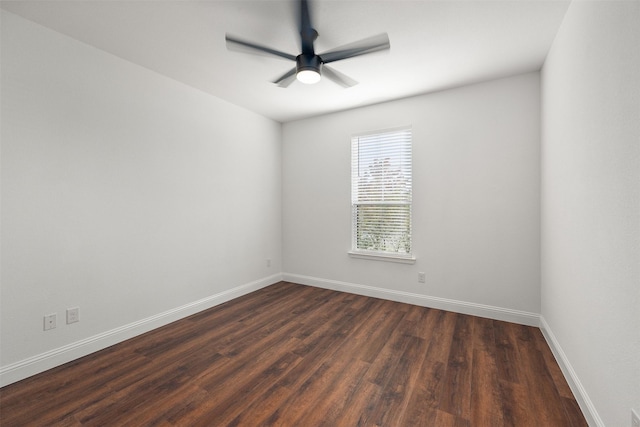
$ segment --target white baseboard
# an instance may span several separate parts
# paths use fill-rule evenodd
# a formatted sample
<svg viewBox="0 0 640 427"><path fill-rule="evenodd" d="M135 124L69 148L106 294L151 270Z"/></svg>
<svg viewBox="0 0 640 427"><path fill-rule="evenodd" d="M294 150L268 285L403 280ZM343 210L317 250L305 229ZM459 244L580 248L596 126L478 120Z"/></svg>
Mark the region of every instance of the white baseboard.
<svg viewBox="0 0 640 427"><path fill-rule="evenodd" d="M539 314L517 310L474 303L412 293L338 281L287 273L283 273L283 280L295 283L340 291L367 296L449 311L531 326L539 327Z"/></svg>
<svg viewBox="0 0 640 427"><path fill-rule="evenodd" d="M567 357L543 316L541 314L540 319L540 328L560 367L573 393L575 398L583 413L589 426L605 427L605 425L588 395Z"/></svg>
<svg viewBox="0 0 640 427"><path fill-rule="evenodd" d="M282 280L282 275L278 273L204 298L144 319L105 332L46 352L8 365L0 367L0 387L10 384L92 353L183 318L278 282Z"/></svg>

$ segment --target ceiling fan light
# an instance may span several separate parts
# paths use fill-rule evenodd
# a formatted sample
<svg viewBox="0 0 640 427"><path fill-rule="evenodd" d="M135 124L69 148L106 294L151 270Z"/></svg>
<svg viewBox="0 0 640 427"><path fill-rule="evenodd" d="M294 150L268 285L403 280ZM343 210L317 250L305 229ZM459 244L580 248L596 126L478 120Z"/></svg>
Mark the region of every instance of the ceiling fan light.
<svg viewBox="0 0 640 427"><path fill-rule="evenodd" d="M320 81L321 77L320 73L318 71L310 69L304 69L306 70L301 70L297 72L296 77L299 81L305 84L314 84Z"/></svg>
<svg viewBox="0 0 640 427"><path fill-rule="evenodd" d="M306 84L316 84L321 78L321 73L322 61L320 57L316 55L300 54L296 59L296 69L297 71L296 76L299 81Z"/></svg>

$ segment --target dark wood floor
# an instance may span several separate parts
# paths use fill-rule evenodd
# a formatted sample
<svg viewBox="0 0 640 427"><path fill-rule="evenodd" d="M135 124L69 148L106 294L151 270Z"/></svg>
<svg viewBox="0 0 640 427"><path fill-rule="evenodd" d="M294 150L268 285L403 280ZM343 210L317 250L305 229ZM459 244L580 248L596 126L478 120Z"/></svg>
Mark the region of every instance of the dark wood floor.
<svg viewBox="0 0 640 427"><path fill-rule="evenodd" d="M443 311L282 282L1 389L0 400L0 425L5 426L85 425L112 426L180 425L185 426L254 426L265 425L292 426L583 426L587 425L539 329Z"/></svg>

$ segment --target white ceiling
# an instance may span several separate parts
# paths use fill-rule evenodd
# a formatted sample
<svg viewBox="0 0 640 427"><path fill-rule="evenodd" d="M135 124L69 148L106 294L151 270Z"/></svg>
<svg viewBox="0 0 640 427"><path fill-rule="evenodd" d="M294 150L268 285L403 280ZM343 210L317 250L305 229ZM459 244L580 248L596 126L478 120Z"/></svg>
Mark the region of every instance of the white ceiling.
<svg viewBox="0 0 640 427"><path fill-rule="evenodd" d="M332 63L333 68L360 82L348 90L325 79L312 87L296 82L284 90L270 82L293 67L295 63L280 59L227 51L224 38L227 33L297 55L299 51L295 2L282 0L134 1L46 1L2 1L2 8L144 67L281 122L435 91L476 82L540 69L570 1L528 0L487 1L381 0L311 0L313 24L320 35L316 42L316 51L320 52L383 32L389 33L391 50Z"/></svg>

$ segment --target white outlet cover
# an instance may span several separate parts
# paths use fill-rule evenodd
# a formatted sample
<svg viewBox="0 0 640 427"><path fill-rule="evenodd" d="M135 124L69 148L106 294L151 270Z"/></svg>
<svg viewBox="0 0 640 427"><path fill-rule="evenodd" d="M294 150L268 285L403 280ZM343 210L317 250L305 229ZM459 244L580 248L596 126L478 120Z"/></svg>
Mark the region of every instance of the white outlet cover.
<svg viewBox="0 0 640 427"><path fill-rule="evenodd" d="M79 321L79 309L80 308L76 307L75 308L71 308L67 309L66 314L66 323L69 324L74 323Z"/></svg>
<svg viewBox="0 0 640 427"><path fill-rule="evenodd" d="M44 316L44 326L43 328L45 331L49 330L57 328L56 327L56 313Z"/></svg>

